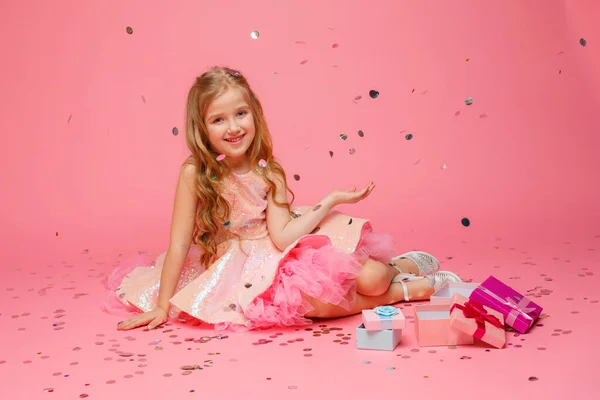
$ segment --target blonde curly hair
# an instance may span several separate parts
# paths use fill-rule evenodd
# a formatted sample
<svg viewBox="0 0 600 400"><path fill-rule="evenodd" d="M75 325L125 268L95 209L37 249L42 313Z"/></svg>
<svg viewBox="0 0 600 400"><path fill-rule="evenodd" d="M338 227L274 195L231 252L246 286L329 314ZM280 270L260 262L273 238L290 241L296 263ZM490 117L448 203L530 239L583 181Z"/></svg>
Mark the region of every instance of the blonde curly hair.
<svg viewBox="0 0 600 400"><path fill-rule="evenodd" d="M273 156L272 139L264 115L262 105L245 78L240 72L226 67L213 67L197 78L188 92L186 108L186 144L192 154L183 164L194 164L196 170L195 189L200 204L195 224L193 242L202 248L201 263L207 269L217 257L217 247L216 236L219 229L229 218L231 207L227 200L221 195L222 188L221 184L222 178L231 172L227 162L216 162L217 154L211 149L204 117L211 102L231 88L236 88L241 90L252 112L255 126L255 138L246 153L253 171L262 175L269 186L275 204L287 207L291 215L290 203L280 203L275 199L276 185L273 178L280 177L287 191L291 193L293 203L294 193L288 188L284 169ZM259 168L258 163L261 159L267 161L268 169Z"/></svg>

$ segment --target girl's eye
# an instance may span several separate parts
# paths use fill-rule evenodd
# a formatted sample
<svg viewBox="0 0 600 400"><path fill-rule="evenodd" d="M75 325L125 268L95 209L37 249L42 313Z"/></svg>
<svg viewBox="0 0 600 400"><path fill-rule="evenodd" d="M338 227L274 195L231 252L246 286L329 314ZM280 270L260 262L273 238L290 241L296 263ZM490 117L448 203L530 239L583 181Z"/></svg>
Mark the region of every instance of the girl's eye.
<svg viewBox="0 0 600 400"><path fill-rule="evenodd" d="M217 118L212 122L214 123L218 123L223 120L222 119L222 118ZM243 115L247 114L247 111L240 111L239 113L238 111L238 117L239 115Z"/></svg>

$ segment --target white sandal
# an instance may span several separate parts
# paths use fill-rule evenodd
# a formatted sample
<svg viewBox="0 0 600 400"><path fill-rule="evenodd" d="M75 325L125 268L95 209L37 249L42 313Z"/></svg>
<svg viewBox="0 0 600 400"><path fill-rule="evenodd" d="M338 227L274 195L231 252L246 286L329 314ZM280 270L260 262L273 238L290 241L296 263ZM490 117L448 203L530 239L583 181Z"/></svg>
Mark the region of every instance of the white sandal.
<svg viewBox="0 0 600 400"><path fill-rule="evenodd" d="M462 282L462 279L456 274L452 272L448 271L439 271L427 276L417 276L413 274L401 273L397 275L392 281L392 283L401 283L403 287L404 297L405 302L409 302L408 288L405 282L423 279L429 279L429 285L434 288L435 291L439 290L445 283L450 282Z"/></svg>
<svg viewBox="0 0 600 400"><path fill-rule="evenodd" d="M401 274L405 272L395 265L395 261L406 258L414 262L417 266L419 270L419 275L424 276L433 274L438 271L440 266L439 261L435 257L428 253L420 251L412 251L393 258L390 262L390 265L399 271Z"/></svg>

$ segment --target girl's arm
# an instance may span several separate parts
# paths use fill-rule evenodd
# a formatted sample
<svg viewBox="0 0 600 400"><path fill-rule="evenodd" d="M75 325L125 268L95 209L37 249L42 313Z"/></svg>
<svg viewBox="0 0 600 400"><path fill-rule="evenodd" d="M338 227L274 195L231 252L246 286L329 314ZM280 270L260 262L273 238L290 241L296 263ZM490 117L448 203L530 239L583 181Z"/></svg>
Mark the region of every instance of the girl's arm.
<svg viewBox="0 0 600 400"><path fill-rule="evenodd" d="M276 205L270 193L267 196L268 201L267 212L267 225L270 237L275 245L282 251L299 238L312 232L329 212L337 205L342 204L352 204L363 200L368 197L375 187L375 183L371 182L365 187L358 192L355 187L348 190L334 190L325 197L310 210L300 217L295 219L291 220L287 207ZM283 203L287 202L287 194L285 185L281 176L275 176L276 190L274 195L278 202Z"/></svg>
<svg viewBox="0 0 600 400"><path fill-rule="evenodd" d="M313 231L323 219L336 205L334 197L329 194L310 210L298 218L291 219L287 207L278 205L274 203L271 193L267 195L268 200L267 213L267 225L270 237L275 245L282 251L299 238ZM275 197L277 201L283 203L287 202L287 197L286 188L281 177L277 176L274 179L276 187Z"/></svg>
<svg viewBox="0 0 600 400"><path fill-rule="evenodd" d="M176 188L172 217L170 235L170 243L164 261L161 277L158 297L157 306L166 312L168 312L170 306L169 299L174 295L186 257L191 246L195 223L198 201L194 188L194 182L196 178L196 169L194 165L186 164L181 169Z"/></svg>

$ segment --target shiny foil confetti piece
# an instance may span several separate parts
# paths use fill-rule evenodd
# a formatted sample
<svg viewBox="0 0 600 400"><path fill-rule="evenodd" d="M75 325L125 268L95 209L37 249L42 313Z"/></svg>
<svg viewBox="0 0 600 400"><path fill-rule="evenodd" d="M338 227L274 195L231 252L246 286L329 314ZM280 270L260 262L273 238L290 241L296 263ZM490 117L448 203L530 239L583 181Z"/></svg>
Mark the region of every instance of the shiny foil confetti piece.
<svg viewBox="0 0 600 400"><path fill-rule="evenodd" d="M355 97L354 100L357 101L363 98L361 97L363 96L359 95Z"/></svg>
<svg viewBox="0 0 600 400"><path fill-rule="evenodd" d="M358 136L360 137L364 137L364 132L361 130L358 131Z"/></svg>
<svg viewBox="0 0 600 400"><path fill-rule="evenodd" d="M468 62L469 62L470 59L468 58L467 57L465 61Z"/></svg>
<svg viewBox="0 0 600 400"><path fill-rule="evenodd" d="M348 223L348 225L352 224L353 220L351 217Z"/></svg>
<svg viewBox="0 0 600 400"><path fill-rule="evenodd" d="M532 376L527 379L530 381L537 381L540 379L534 376Z"/></svg>
<svg viewBox="0 0 600 400"><path fill-rule="evenodd" d="M258 164L260 168L266 168L267 164L267 163L264 159L260 159L262 160L259 160Z"/></svg>
<svg viewBox="0 0 600 400"><path fill-rule="evenodd" d="M333 151L329 151L329 154L331 158L333 157L334 153Z"/></svg>
<svg viewBox="0 0 600 400"><path fill-rule="evenodd" d="M252 39L256 40L258 39L260 35L259 31L255 30L251 32L250 35Z"/></svg>
<svg viewBox="0 0 600 400"><path fill-rule="evenodd" d="M72 114L69 114L68 120L67 123L69 124L72 118Z"/></svg>
<svg viewBox="0 0 600 400"><path fill-rule="evenodd" d="M468 96L465 100L465 104L468 106L472 105L473 101L473 98L469 97Z"/></svg>
<svg viewBox="0 0 600 400"><path fill-rule="evenodd" d="M580 45L584 47L587 45L587 41L583 38L582 37L579 41Z"/></svg>
<svg viewBox="0 0 600 400"><path fill-rule="evenodd" d="M339 46L339 44L335 43L333 45L332 43L332 48L338 48Z"/></svg>
<svg viewBox="0 0 600 400"><path fill-rule="evenodd" d="M252 285L251 283L247 283L243 286L245 286L245 288L249 288L253 286Z"/></svg>
<svg viewBox="0 0 600 400"><path fill-rule="evenodd" d="M309 60L303 60L299 63L302 65L306 64L308 61Z"/></svg>
<svg viewBox="0 0 600 400"><path fill-rule="evenodd" d="M388 367L387 366L386 370L395 370L396 368L392 366Z"/></svg>
<svg viewBox="0 0 600 400"><path fill-rule="evenodd" d="M372 361L363 361L362 364L367 364L367 365L372 363L370 362Z"/></svg>
<svg viewBox="0 0 600 400"><path fill-rule="evenodd" d="M127 28L126 26L126 32L131 35L132 33L133 35L133 30L132 28L128 26Z"/></svg>
<svg viewBox="0 0 600 400"><path fill-rule="evenodd" d="M369 92L369 96L374 99L378 98L379 94L379 92L375 90L370 90Z"/></svg>
<svg viewBox="0 0 600 400"><path fill-rule="evenodd" d="M226 155L225 154L221 154L217 156L216 159L217 161L221 161L225 159L226 157Z"/></svg>
<svg viewBox="0 0 600 400"><path fill-rule="evenodd" d="M351 155L355 154L355 150L356 152L355 148L350 148L349 150L349 154Z"/></svg>
<svg viewBox="0 0 600 400"><path fill-rule="evenodd" d="M172 134L175 136L177 136L179 133L179 131L177 127L174 127L172 130Z"/></svg>
<svg viewBox="0 0 600 400"><path fill-rule="evenodd" d="M461 224L466 227L470 226L470 220L468 218L464 218L461 220Z"/></svg>
<svg viewBox="0 0 600 400"><path fill-rule="evenodd" d="M299 181L300 179L300 175L296 174L293 175L295 176L293 176L296 181Z"/></svg>
<svg viewBox="0 0 600 400"><path fill-rule="evenodd" d="M406 134L405 137L406 140L411 140L413 139L413 135L409 133L410 134Z"/></svg>
<svg viewBox="0 0 600 400"><path fill-rule="evenodd" d="M343 133L341 134L340 135L340 139L342 140L346 140L347 138L347 134Z"/></svg>

